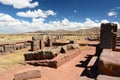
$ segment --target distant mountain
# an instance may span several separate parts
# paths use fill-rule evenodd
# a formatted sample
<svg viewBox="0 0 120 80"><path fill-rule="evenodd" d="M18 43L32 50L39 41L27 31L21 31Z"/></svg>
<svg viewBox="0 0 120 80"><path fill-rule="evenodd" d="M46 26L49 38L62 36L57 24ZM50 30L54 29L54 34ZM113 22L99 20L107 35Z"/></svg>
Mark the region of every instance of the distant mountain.
<svg viewBox="0 0 120 80"><path fill-rule="evenodd" d="M92 27L94 28L86 29L81 29L76 31L66 30L41 30L33 32L29 32L29 33L33 33L46 34L60 34L58 33L66 34L70 34L75 35L73 34L77 35L75 34L83 35L96 34L100 34L100 27ZM118 31L119 35L120 33L120 28Z"/></svg>

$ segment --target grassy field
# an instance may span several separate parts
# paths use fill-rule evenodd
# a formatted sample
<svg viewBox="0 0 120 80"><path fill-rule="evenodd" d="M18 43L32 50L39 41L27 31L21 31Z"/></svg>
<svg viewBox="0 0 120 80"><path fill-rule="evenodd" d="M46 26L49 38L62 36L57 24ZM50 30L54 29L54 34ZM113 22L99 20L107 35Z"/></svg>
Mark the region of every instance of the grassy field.
<svg viewBox="0 0 120 80"><path fill-rule="evenodd" d="M3 55L0 56L0 70L6 70L13 66L17 64L18 65L25 65L24 59L24 55L23 55L27 50L28 49L24 49L22 50L16 51L12 53L7 53Z"/></svg>
<svg viewBox="0 0 120 80"><path fill-rule="evenodd" d="M12 53L6 53L5 55L1 55L0 58L0 70L6 70L15 65L19 65L24 66L25 65L24 58L23 54L27 52L28 49L24 49L22 50L16 51ZM0 34L0 43L4 43L9 42L7 43L12 42L18 41L31 40L32 38L32 36L30 35L24 34L26 35L17 35L19 34L15 35L5 34ZM72 40L79 41L84 40L86 36L74 36L68 35L70 36L64 36L65 41L68 40L66 41ZM81 50L85 50L88 48L86 47L80 47Z"/></svg>

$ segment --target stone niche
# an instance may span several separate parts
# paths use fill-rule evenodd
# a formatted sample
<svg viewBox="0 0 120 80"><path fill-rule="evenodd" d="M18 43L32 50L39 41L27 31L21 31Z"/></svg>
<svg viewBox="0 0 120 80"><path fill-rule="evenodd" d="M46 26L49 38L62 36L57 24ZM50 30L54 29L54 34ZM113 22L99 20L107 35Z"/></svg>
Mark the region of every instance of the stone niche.
<svg viewBox="0 0 120 80"><path fill-rule="evenodd" d="M115 48L116 44L116 36L117 28L117 24L111 23L103 23L102 25L101 23L100 37L100 47L104 49L110 49Z"/></svg>

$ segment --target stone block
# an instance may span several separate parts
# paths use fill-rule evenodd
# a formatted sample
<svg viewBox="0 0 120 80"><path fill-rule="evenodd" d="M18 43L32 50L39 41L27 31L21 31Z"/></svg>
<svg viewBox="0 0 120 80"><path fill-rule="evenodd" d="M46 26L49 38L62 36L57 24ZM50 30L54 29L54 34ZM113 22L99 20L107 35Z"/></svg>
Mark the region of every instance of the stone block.
<svg viewBox="0 0 120 80"><path fill-rule="evenodd" d="M52 39L47 39L45 43L46 48L47 47L51 47L52 45Z"/></svg>
<svg viewBox="0 0 120 80"><path fill-rule="evenodd" d="M32 60L36 59L34 57L34 52L29 52L24 54L25 61Z"/></svg>
<svg viewBox="0 0 120 80"><path fill-rule="evenodd" d="M4 52L4 47L2 46L0 46L0 53Z"/></svg>
<svg viewBox="0 0 120 80"><path fill-rule="evenodd" d="M111 76L103 75L98 75L97 78L97 80L120 80L120 77Z"/></svg>
<svg viewBox="0 0 120 80"><path fill-rule="evenodd" d="M25 48L26 48L26 47L24 43L17 43L19 44L15 44L15 50L19 50Z"/></svg>
<svg viewBox="0 0 120 80"><path fill-rule="evenodd" d="M75 49L79 48L79 44L68 44L61 47L61 53L66 53L68 50Z"/></svg>
<svg viewBox="0 0 120 80"><path fill-rule="evenodd" d="M70 44L74 44L74 40L70 40L69 42Z"/></svg>
<svg viewBox="0 0 120 80"><path fill-rule="evenodd" d="M31 69L33 68L29 69L26 69L15 73L14 76L14 80L24 80L36 78L40 78L41 77L41 73L40 70L36 69Z"/></svg>
<svg viewBox="0 0 120 80"><path fill-rule="evenodd" d="M40 42L39 47L40 45L40 49L46 48L45 47L45 45L43 40L41 38Z"/></svg>
<svg viewBox="0 0 120 80"><path fill-rule="evenodd" d="M80 76L78 80L93 80L95 79L91 78L84 76Z"/></svg>
<svg viewBox="0 0 120 80"><path fill-rule="evenodd" d="M112 23L103 23L105 24L101 24L100 37L100 44L101 48L108 49L110 49L114 47L116 42L115 41L116 37L114 33L115 32L117 32L117 25Z"/></svg>
<svg viewBox="0 0 120 80"><path fill-rule="evenodd" d="M33 40L35 41L31 41L31 51L39 50L40 48L40 40Z"/></svg>
<svg viewBox="0 0 120 80"><path fill-rule="evenodd" d="M5 44L4 47L4 51L7 52L13 52L15 47L14 44Z"/></svg>
<svg viewBox="0 0 120 80"><path fill-rule="evenodd" d="M112 51L111 49L104 49L100 56L98 63L98 70L100 74L103 74L111 76L119 76L120 78L120 57L119 52Z"/></svg>

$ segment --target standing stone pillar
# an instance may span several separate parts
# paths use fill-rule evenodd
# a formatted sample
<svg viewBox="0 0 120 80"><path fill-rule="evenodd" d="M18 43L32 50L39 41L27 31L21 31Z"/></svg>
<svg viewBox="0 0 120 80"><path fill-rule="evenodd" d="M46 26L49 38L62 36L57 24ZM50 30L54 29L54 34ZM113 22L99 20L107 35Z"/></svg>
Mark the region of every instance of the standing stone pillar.
<svg viewBox="0 0 120 80"><path fill-rule="evenodd" d="M101 23L100 37L100 47L106 49L111 49L115 47L116 45L116 34L113 33L117 32L117 24L111 23L103 23L102 25Z"/></svg>
<svg viewBox="0 0 120 80"><path fill-rule="evenodd" d="M42 38L40 41L40 46L39 44L41 50L42 49L45 47L44 40Z"/></svg>

